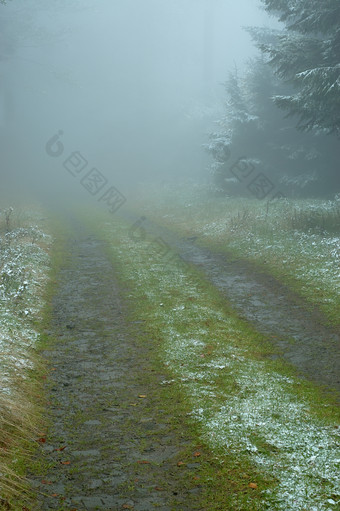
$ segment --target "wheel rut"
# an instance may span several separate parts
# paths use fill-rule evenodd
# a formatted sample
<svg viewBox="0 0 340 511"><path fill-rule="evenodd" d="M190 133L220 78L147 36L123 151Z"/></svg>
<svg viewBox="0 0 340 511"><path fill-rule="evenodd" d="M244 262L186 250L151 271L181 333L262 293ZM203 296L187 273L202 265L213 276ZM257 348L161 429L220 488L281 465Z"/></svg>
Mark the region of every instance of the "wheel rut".
<svg viewBox="0 0 340 511"><path fill-rule="evenodd" d="M191 441L183 434L173 431L168 411L162 411L157 390L165 375L156 373L147 381L144 373L154 371L150 365L153 343L142 343L137 340L139 325L133 325L135 335L131 335L131 322L127 318L125 305L120 295L114 268L105 253L105 244L94 236L89 236L76 226L73 238L68 241L67 259L57 278L57 291L53 299L52 321L48 334L55 339L43 354L50 367L47 383L49 402L47 413L50 425L41 445L39 455L49 467L43 476L31 476L31 482L36 491L37 510L111 510L132 509L140 511L182 509L199 509L198 498L200 491L199 485L183 487L179 480L193 479L197 467L177 467L178 455Z"/></svg>
<svg viewBox="0 0 340 511"><path fill-rule="evenodd" d="M340 328L327 326L327 320L318 307L310 307L303 299L293 292L284 284L242 258L236 260L234 256L221 253L199 245L197 241L197 236L182 238L167 228L144 218L141 228L138 221L129 232L130 237L137 242L148 237L150 249L154 246L153 239L163 239L185 262L196 266L201 272L226 298L236 312L259 332L264 335L277 350L275 357L281 357L297 369L300 375L316 383L332 393L340 403Z"/></svg>
<svg viewBox="0 0 340 511"><path fill-rule="evenodd" d="M179 251L184 260L194 264L200 268L211 282L223 293L236 311L259 332L265 335L280 351L277 356L281 356L296 368L301 375L332 391L340 396L340 330L326 325L326 319L317 307L310 307L299 297L288 289L285 285L269 275L259 271L245 261L239 260L195 246L182 240L177 245Z"/></svg>

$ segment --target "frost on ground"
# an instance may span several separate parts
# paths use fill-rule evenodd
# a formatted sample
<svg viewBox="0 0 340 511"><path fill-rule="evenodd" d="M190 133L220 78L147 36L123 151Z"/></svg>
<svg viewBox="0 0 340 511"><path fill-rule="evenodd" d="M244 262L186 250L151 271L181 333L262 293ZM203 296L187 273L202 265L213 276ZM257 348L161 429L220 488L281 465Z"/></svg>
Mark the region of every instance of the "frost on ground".
<svg viewBox="0 0 340 511"><path fill-rule="evenodd" d="M340 460L340 439L339 430L330 425L326 425L309 415L308 404L297 399L291 391L293 380L274 372L268 372L264 362L254 361L240 348L223 343L218 345L209 356L204 356L204 347L214 342L207 332L192 332L194 339L168 327L166 334L167 344L165 352L167 360L192 398L194 417L201 422L205 437L213 445L221 450L241 456L248 455L255 463L269 472L278 480L278 485L268 496L264 495L264 504L271 508L286 510L309 509L332 509L335 495L340 496L339 478ZM232 379L235 390L234 395L227 393L223 396L216 383L221 377ZM225 321L226 334L233 335L227 321ZM202 312L208 318L213 317L213 311Z"/></svg>
<svg viewBox="0 0 340 511"><path fill-rule="evenodd" d="M25 214L14 211L11 208L0 212L0 362L0 377L1 389L0 393L1 415L9 420L10 415L24 403L17 403L19 382L25 377L24 369L31 366L31 354L38 335L32 322L39 320L39 314L43 304L42 291L47 280L49 265L48 249L51 243L51 237L43 232L40 226L35 225L41 221L37 212L25 212Z"/></svg>
<svg viewBox="0 0 340 511"><path fill-rule="evenodd" d="M340 199L339 195L332 200L310 199L291 199L268 201L230 197L212 197L203 189L183 186L182 190L168 191L168 195L154 194L148 203L146 214L172 228L178 229L185 235L194 235L206 244L217 244L237 253L241 258L264 264L268 268L298 283L302 294L309 300L317 304L336 321L338 321L340 297Z"/></svg>
<svg viewBox="0 0 340 511"><path fill-rule="evenodd" d="M270 361L253 359L243 341L244 335L236 320L202 295L202 288L178 267L165 270L163 265L156 262L147 246L144 254L131 241L125 240L127 247L120 253L126 263L126 253L133 268L133 285L149 303L148 321L155 321L159 324L164 360L173 373L174 379L162 382L166 385L179 384L190 400L193 417L200 422L203 434L208 443L220 452L233 453L236 458L248 457L261 471L273 475L278 484L270 491L262 490L263 509L318 511L336 509L340 499L340 431L337 425L317 414L311 408L310 396L302 397L293 390L300 384L295 377L279 373ZM320 407L330 406L320 401Z"/></svg>
<svg viewBox="0 0 340 511"><path fill-rule="evenodd" d="M302 285L302 289L306 289L312 285L320 303L331 303L335 306L339 303L340 293L340 237L328 232L317 233L312 231L305 232L298 229L284 231L273 226L270 231L257 233L248 229L240 228L228 235L228 243L229 247L236 249L241 253L254 260L265 260L271 261L273 265L279 264L283 273L292 274ZM218 239L228 234L228 226L225 221L217 221L205 226L202 235L214 236ZM264 221L264 213L253 219L260 223Z"/></svg>

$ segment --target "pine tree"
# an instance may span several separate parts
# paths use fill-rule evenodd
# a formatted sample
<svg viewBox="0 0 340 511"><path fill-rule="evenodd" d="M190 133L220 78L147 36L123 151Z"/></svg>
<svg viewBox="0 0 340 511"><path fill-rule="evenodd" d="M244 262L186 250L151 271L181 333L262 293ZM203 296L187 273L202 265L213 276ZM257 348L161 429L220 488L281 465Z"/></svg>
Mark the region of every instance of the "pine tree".
<svg viewBox="0 0 340 511"><path fill-rule="evenodd" d="M240 77L236 71L231 73L225 85L226 99L224 116L217 122L217 129L211 135L206 148L213 158L211 170L216 188L221 193L244 195L249 195L246 179L241 182L236 178L231 166L241 159L243 168L254 169L252 177L261 172L277 187L274 192L279 191L287 195L306 196L328 194L334 191L334 181L338 172L338 162L337 156L338 142L336 138L314 133L297 133L294 125L273 102L272 97L291 93L292 87L278 78L263 58L249 60L246 73ZM267 41L272 40L274 32L257 30L258 36Z"/></svg>
<svg viewBox="0 0 340 511"><path fill-rule="evenodd" d="M224 85L226 96L225 111L224 115L220 120L216 121L217 130L210 134L210 142L205 145L206 150L210 153L214 160L211 169L213 179L218 191L222 192L229 191L233 186L235 180L229 172L230 160L232 153L234 158L236 154L240 151L240 145L242 147L245 134L248 130L249 124L256 119L256 116L251 115L244 95L244 88L239 77L236 67L229 75Z"/></svg>
<svg viewBox="0 0 340 511"><path fill-rule="evenodd" d="M285 24L286 29L283 33L275 35L275 41L267 42L253 31L252 34L261 50L269 56L269 61L279 77L293 84L295 88L294 92L288 95L276 95L275 100L276 104L287 111L289 115L299 117L298 128L303 131L312 131L335 134L340 137L340 0L262 0L266 10Z"/></svg>

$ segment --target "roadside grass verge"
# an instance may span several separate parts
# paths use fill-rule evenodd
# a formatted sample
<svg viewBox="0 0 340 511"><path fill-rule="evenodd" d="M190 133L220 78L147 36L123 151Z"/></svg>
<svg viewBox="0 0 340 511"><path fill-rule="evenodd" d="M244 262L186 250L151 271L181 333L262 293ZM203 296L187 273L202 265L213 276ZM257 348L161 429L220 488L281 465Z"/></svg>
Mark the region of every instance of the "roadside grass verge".
<svg viewBox="0 0 340 511"><path fill-rule="evenodd" d="M22 509L22 506L17 507L29 488L25 481L26 467L25 460L30 457L39 436L41 401L39 380L44 369L37 353L37 345L44 301L44 294L49 272L49 252L52 239L47 233L45 222L39 209L21 210L7 207L0 212L0 298L1 302L0 317L0 471L1 478L0 489L0 509Z"/></svg>
<svg viewBox="0 0 340 511"><path fill-rule="evenodd" d="M98 216L89 220L105 239L113 256L128 298L134 308L135 319L143 322L145 329L158 345L157 355L167 368L169 375L162 383L174 400L183 401L188 409L188 421L196 424L199 440L210 453L202 465L200 475L205 494L202 506L210 510L228 509L249 510L334 510L340 498L339 477L339 410L314 385L298 378L288 365L271 359L273 347L235 314L218 292L192 267L175 263L164 265L162 258L150 250L149 243L142 240L134 241L127 235L129 226L116 218Z"/></svg>
<svg viewBox="0 0 340 511"><path fill-rule="evenodd" d="M290 200L260 201L256 199L245 199L225 197L212 197L205 188L183 186L178 189L151 190L149 194L135 200L135 207L148 218L186 237L197 236L196 243L220 252L225 252L236 257L249 260L262 270L273 275L303 297L312 305L317 306L324 312L330 323L336 326L340 326L340 200Z"/></svg>

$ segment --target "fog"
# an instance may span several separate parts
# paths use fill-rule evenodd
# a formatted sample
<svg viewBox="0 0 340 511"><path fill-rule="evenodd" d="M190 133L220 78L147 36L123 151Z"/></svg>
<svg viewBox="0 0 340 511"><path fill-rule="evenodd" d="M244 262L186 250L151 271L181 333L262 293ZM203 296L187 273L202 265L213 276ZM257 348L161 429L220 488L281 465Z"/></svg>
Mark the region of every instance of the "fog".
<svg viewBox="0 0 340 511"><path fill-rule="evenodd" d="M13 0L0 7L1 36L0 85L1 162L3 195L33 194L41 200L61 199L87 196L78 176L80 160L87 170L97 169L107 185L115 186L127 197L130 189L150 182L161 183L180 178L206 179L207 156L202 148L212 123L223 102L223 85L229 70L236 66L241 70L248 58L257 53L249 37L242 27L252 25L268 25L274 23L254 0L114 0L45 2L29 0ZM59 142L52 138L59 133Z"/></svg>

